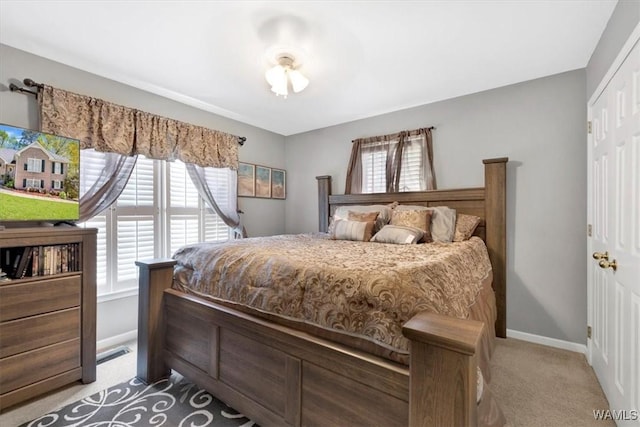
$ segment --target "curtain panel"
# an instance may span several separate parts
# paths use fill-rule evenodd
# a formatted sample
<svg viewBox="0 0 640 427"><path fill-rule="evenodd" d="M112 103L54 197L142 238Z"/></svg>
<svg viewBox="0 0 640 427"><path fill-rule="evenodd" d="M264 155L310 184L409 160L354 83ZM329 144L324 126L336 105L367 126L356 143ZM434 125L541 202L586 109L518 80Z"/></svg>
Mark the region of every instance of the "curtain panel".
<svg viewBox="0 0 640 427"><path fill-rule="evenodd" d="M42 131L81 140L81 149L93 149L97 151L116 153L127 156L140 155L150 158L164 160L178 159L186 163L192 163L202 167L227 168L238 170L238 137L230 134L182 122L90 97L43 85L38 96Z"/></svg>
<svg viewBox="0 0 640 427"><path fill-rule="evenodd" d="M363 168L363 158L376 153L384 153L385 160L384 171L385 188L387 193L403 191L400 184L403 173L403 168L407 167L409 151L416 146L420 149L421 155L420 164L418 169L419 175L419 190L436 190L436 183L433 165L433 148L431 128L421 128L410 131L403 131L398 133L352 140L352 151L348 166L345 190L345 194L358 194L364 192L363 183L369 179L368 174L372 172Z"/></svg>
<svg viewBox="0 0 640 427"><path fill-rule="evenodd" d="M201 197L205 200L208 205L223 221L228 226L232 229L234 238L243 238L248 236L242 223L237 207L237 171L233 171L227 168L223 169L204 168L187 162L186 168L193 183L198 190Z"/></svg>
<svg viewBox="0 0 640 427"><path fill-rule="evenodd" d="M113 204L125 188L137 161L137 156L126 156L121 154L100 152L92 150L80 150L81 164L90 164L90 167L80 168L80 197L79 222L86 222Z"/></svg>

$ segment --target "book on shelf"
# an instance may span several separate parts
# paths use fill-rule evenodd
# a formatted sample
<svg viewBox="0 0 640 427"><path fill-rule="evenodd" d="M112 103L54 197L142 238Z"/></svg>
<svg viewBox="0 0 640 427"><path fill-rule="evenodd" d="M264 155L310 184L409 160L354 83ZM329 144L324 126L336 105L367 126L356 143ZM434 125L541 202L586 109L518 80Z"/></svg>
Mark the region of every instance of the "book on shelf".
<svg viewBox="0 0 640 427"><path fill-rule="evenodd" d="M30 264L30 260L32 252L32 247L25 247L20 257L19 261L18 266L14 273L14 278L18 279L20 278L24 278L27 272L27 268Z"/></svg>
<svg viewBox="0 0 640 427"><path fill-rule="evenodd" d="M11 279L18 279L26 277L43 276L80 271L79 257L80 243L67 244L19 247L13 248L4 248L0 249L0 267L6 276Z"/></svg>

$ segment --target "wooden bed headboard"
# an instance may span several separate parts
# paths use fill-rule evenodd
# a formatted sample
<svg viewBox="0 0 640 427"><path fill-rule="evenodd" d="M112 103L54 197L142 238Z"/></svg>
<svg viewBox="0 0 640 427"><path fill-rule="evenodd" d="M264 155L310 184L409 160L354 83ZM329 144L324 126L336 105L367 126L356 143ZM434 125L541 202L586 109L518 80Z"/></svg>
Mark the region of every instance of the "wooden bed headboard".
<svg viewBox="0 0 640 427"><path fill-rule="evenodd" d="M483 159L485 174L484 187L413 192L331 195L331 176L317 176L318 186L319 231L324 232L328 230L329 220L338 206L380 204L394 203L428 206L447 206L455 209L459 213L474 215L482 219L474 234L482 238L486 244L493 269L493 285L498 313L495 328L497 337L506 337L506 165L508 158Z"/></svg>

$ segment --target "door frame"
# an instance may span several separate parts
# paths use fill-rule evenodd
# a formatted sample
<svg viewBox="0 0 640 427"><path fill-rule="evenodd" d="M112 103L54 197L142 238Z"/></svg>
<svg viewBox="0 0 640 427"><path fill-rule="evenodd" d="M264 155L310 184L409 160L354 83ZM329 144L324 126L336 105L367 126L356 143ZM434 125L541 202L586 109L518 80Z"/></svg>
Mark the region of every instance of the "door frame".
<svg viewBox="0 0 640 427"><path fill-rule="evenodd" d="M589 124L592 123L593 106L604 91L611 80L630 53L633 48L640 40L640 23L638 23L623 46L608 70L587 103L587 119ZM593 199L592 195L593 181L592 170L591 166L593 158L592 153L593 135L590 129L587 133L587 177L588 181L587 192L587 227L592 227L593 223L592 207ZM587 323L588 327L593 327L593 283L592 270L588 263L587 280ZM587 355L588 363L592 366L592 349L593 347L592 338L587 338ZM590 260L592 252L592 238L588 228L587 251L586 255Z"/></svg>

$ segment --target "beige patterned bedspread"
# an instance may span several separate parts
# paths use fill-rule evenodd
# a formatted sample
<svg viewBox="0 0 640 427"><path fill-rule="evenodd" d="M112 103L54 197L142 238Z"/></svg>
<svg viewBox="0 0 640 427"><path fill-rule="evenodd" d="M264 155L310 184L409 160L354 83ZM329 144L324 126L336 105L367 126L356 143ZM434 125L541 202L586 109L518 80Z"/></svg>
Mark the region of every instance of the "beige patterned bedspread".
<svg viewBox="0 0 640 427"><path fill-rule="evenodd" d="M399 354L408 354L408 341L401 333L402 325L418 312L426 310L466 319L483 283L492 272L484 241L476 237L464 242L400 245L327 239L327 234L316 233L235 240L221 244L205 243L186 246L177 251L174 257L178 263L175 268L174 288L217 301L227 301L290 320L344 333L369 341Z"/></svg>
<svg viewBox="0 0 640 427"><path fill-rule="evenodd" d="M484 281L491 275L491 266L484 242L476 236L464 242L402 245L329 239L326 234L316 233L243 239L222 243L203 243L184 247L175 253L176 264L173 288L217 301L230 301L239 306L328 330L337 330L401 354L409 354L408 341L402 334L402 325L417 313L424 310L464 318L468 318L470 306L474 304Z"/></svg>

